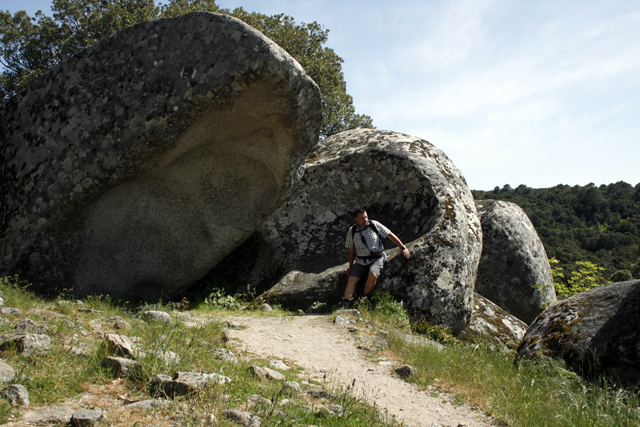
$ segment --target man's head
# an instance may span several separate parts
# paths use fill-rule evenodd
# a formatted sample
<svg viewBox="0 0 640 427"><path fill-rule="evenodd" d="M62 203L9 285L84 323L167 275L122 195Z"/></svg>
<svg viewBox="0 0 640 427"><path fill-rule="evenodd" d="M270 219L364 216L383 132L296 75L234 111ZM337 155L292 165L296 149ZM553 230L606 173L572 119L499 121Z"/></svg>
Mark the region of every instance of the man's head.
<svg viewBox="0 0 640 427"><path fill-rule="evenodd" d="M365 228L369 223L368 215L366 211L363 209L356 209L354 212L354 220L360 228Z"/></svg>

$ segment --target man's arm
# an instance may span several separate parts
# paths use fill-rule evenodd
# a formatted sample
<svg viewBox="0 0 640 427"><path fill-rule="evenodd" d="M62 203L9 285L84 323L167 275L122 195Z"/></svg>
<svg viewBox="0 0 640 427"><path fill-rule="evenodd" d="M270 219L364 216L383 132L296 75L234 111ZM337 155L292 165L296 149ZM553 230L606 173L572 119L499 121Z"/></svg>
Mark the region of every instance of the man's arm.
<svg viewBox="0 0 640 427"><path fill-rule="evenodd" d="M387 236L389 239L401 249L401 252L405 259L409 259L411 256L411 254L401 241L394 233L390 232Z"/></svg>
<svg viewBox="0 0 640 427"><path fill-rule="evenodd" d="M355 260L355 249L353 248L349 248L348 253L349 262L349 266L347 271L346 273L347 277L349 277L353 264Z"/></svg>

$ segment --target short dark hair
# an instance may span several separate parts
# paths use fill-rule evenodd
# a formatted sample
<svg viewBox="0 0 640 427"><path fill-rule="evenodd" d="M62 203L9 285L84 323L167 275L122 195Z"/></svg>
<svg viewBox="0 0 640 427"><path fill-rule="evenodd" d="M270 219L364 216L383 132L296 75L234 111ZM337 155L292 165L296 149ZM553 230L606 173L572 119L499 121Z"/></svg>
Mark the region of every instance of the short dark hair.
<svg viewBox="0 0 640 427"><path fill-rule="evenodd" d="M363 214L366 213L366 210L361 208L359 208L354 211L354 218L356 218L359 214Z"/></svg>

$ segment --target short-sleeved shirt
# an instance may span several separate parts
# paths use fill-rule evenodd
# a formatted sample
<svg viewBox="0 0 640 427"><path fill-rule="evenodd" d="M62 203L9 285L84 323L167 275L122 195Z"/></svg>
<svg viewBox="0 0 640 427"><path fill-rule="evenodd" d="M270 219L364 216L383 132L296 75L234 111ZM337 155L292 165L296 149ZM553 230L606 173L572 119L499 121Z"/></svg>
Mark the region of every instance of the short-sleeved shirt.
<svg viewBox="0 0 640 427"><path fill-rule="evenodd" d="M355 263L363 265L368 265L376 260L374 259L365 259L359 258L370 256L371 251L384 251L384 247L382 239L387 237L390 232L390 230L380 223L371 219L369 223L374 223L380 235L377 234L372 227L368 226L363 229L360 229L357 224L353 226L357 228L352 238L352 229L348 229L345 247L349 249L355 247L357 257ZM362 242L362 238L366 240L366 245ZM386 254L383 253L383 259L386 259Z"/></svg>

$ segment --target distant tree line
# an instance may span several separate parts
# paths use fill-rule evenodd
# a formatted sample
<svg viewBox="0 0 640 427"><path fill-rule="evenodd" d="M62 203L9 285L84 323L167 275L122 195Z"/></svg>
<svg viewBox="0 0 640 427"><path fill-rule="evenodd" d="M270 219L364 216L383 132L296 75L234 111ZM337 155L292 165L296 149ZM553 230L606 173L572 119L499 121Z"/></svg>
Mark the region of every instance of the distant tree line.
<svg viewBox="0 0 640 427"><path fill-rule="evenodd" d="M614 184L597 186L592 183L585 186L558 185L551 188L534 189L523 185L513 188L507 184L501 188L496 187L491 191L472 191L476 200L492 199L513 202L522 207L529 217L543 242L549 258L555 258L560 262L556 265L563 269L565 281L569 279L571 274L579 268L577 262L590 262L604 268L603 276L613 282L640 278L640 183L634 186L622 181Z"/></svg>

